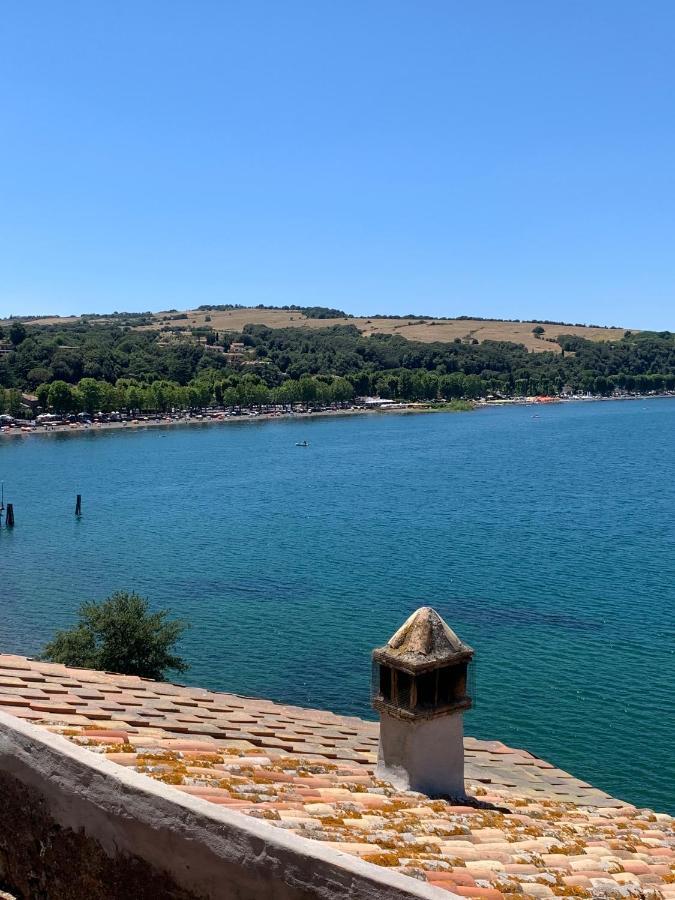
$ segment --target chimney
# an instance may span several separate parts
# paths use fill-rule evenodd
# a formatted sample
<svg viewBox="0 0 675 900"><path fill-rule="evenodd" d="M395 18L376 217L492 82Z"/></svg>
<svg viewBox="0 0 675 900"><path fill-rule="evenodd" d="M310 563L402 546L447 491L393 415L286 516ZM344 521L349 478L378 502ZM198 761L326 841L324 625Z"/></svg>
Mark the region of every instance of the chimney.
<svg viewBox="0 0 675 900"><path fill-rule="evenodd" d="M433 608L423 606L411 615L385 646L373 651L373 707L379 711L381 724L376 775L402 789L419 791L431 796L447 796L460 798L465 795L464 778L463 714L473 703L467 692L467 670L475 651L460 640Z"/></svg>

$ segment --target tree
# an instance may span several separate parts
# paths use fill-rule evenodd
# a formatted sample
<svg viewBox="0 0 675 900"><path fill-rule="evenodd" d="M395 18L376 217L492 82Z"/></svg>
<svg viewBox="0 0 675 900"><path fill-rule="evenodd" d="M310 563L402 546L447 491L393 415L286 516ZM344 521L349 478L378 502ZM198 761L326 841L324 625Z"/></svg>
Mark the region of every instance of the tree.
<svg viewBox="0 0 675 900"><path fill-rule="evenodd" d="M532 329L532 333L538 338L545 333L545 329L542 326L538 325Z"/></svg>
<svg viewBox="0 0 675 900"><path fill-rule="evenodd" d="M336 377L333 382L333 395L336 402L343 403L351 399L354 394L353 388L349 381L341 377Z"/></svg>
<svg viewBox="0 0 675 900"><path fill-rule="evenodd" d="M124 404L131 414L139 411L143 407L144 393L141 386L133 384L126 387Z"/></svg>
<svg viewBox="0 0 675 900"><path fill-rule="evenodd" d="M5 403L5 407L9 415L16 418L20 417L22 412L21 403L21 392L15 389L11 389L6 392Z"/></svg>
<svg viewBox="0 0 675 900"><path fill-rule="evenodd" d="M114 385L101 381L99 385L101 393L100 400L100 408L102 411L107 413L117 409L120 405L119 400L119 395L120 393Z"/></svg>
<svg viewBox="0 0 675 900"><path fill-rule="evenodd" d="M45 367L39 366L29 370L26 376L26 379L30 386L30 387L34 388L44 383L51 381L53 374L51 370Z"/></svg>
<svg viewBox="0 0 675 900"><path fill-rule="evenodd" d="M202 409L210 404L211 398L211 392L208 385L200 381L192 381L187 388L187 397L188 403L191 409Z"/></svg>
<svg viewBox="0 0 675 900"><path fill-rule="evenodd" d="M38 386L36 391L36 395L38 399L38 403L41 408L46 411L49 406L49 394L50 386L47 384L42 384Z"/></svg>
<svg viewBox="0 0 675 900"><path fill-rule="evenodd" d="M279 404L291 406L300 400L300 391L298 382L291 379L290 378L274 389L274 401Z"/></svg>
<svg viewBox="0 0 675 900"><path fill-rule="evenodd" d="M75 398L71 386L60 380L57 380L52 383L49 389L49 404L57 413L67 413L74 409L75 405Z"/></svg>
<svg viewBox="0 0 675 900"><path fill-rule="evenodd" d="M317 395L316 382L310 376L303 376L299 381L299 393L301 401L307 406L310 403L315 400Z"/></svg>
<svg viewBox="0 0 675 900"><path fill-rule="evenodd" d="M27 335L27 331L25 325L19 321L14 321L10 327L9 332L9 337L11 342L15 347L21 344L25 339Z"/></svg>
<svg viewBox="0 0 675 900"><path fill-rule="evenodd" d="M92 378L82 378L78 385L78 389L84 411L94 415L101 408L102 394L100 382Z"/></svg>
<svg viewBox="0 0 675 900"><path fill-rule="evenodd" d="M137 594L119 591L102 601L84 602L79 608L77 624L72 629L59 631L43 650L42 659L67 665L132 675L160 680L165 677L167 670L186 671L189 667L186 661L172 651L187 626L182 620L168 620L168 610L150 613L147 600Z"/></svg>
<svg viewBox="0 0 675 900"><path fill-rule="evenodd" d="M222 398L222 402L225 407L230 408L236 407L239 403L239 396L236 388L232 387L228 387L223 391Z"/></svg>

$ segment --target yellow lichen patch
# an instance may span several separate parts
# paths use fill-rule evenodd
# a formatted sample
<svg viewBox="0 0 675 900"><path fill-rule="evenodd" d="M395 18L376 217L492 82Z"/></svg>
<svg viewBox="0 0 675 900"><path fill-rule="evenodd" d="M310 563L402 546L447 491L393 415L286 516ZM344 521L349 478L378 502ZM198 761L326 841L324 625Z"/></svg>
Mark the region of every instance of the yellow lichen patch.
<svg viewBox="0 0 675 900"><path fill-rule="evenodd" d="M584 844L580 842L575 842L559 845L554 845L549 848L548 852L552 854L558 854L574 856L584 855L586 849Z"/></svg>
<svg viewBox="0 0 675 900"><path fill-rule="evenodd" d="M583 898L591 898L592 894L588 891L578 886L563 885L559 885L549 885L555 896Z"/></svg>
<svg viewBox="0 0 675 900"><path fill-rule="evenodd" d="M422 845L406 845L405 850L402 855L409 858L414 858L434 860L435 859L436 849L433 845L424 844Z"/></svg>
<svg viewBox="0 0 675 900"><path fill-rule="evenodd" d="M396 850L400 849L400 843L396 841L384 839L378 836L377 841L378 845L384 850Z"/></svg>
<svg viewBox="0 0 675 900"><path fill-rule="evenodd" d="M182 784L187 774L187 769L183 761L176 759L175 756L158 754L148 754L137 759L136 769L139 773L148 775L153 778L169 784Z"/></svg>
<svg viewBox="0 0 675 900"><path fill-rule="evenodd" d="M362 857L363 860L380 866L390 867L399 865L399 855L392 853L374 853L372 854L364 854Z"/></svg>
<svg viewBox="0 0 675 900"><path fill-rule="evenodd" d="M437 825L432 822L430 824L430 833L434 835L438 835L446 837L465 835L470 833L468 827L460 825L454 825L450 827Z"/></svg>
<svg viewBox="0 0 675 900"><path fill-rule="evenodd" d="M424 804L425 808L429 809L437 813L444 813L447 811L448 807L445 801L431 801L431 802Z"/></svg>
<svg viewBox="0 0 675 900"><path fill-rule="evenodd" d="M501 829L504 827L506 820L504 815L500 813L480 811L480 817L477 822L475 827L482 828L494 828Z"/></svg>
<svg viewBox="0 0 675 900"><path fill-rule="evenodd" d="M419 822L410 820L398 820L388 824L389 829L398 833L406 833L415 831L419 825Z"/></svg>
<svg viewBox="0 0 675 900"><path fill-rule="evenodd" d="M257 810L253 812L253 815L258 818L260 818L271 821L280 821L281 817L277 811L269 809L264 810Z"/></svg>
<svg viewBox="0 0 675 900"><path fill-rule="evenodd" d="M294 770L307 765L306 760L302 760L294 757L290 757L280 756L275 759L272 764L272 768L280 770L288 769L289 770Z"/></svg>
<svg viewBox="0 0 675 900"><path fill-rule="evenodd" d="M504 881L496 880L491 883L491 887L495 890L500 891L507 896L510 894L517 895L522 898L522 893L518 882L510 881Z"/></svg>
<svg viewBox="0 0 675 900"><path fill-rule="evenodd" d="M151 765L156 762L179 761L180 757L178 753L168 750L157 750L152 752L142 752L138 754L139 763L145 765Z"/></svg>
<svg viewBox="0 0 675 900"><path fill-rule="evenodd" d="M135 749L132 744L126 743L121 743L119 744L105 745L104 753L134 753Z"/></svg>
<svg viewBox="0 0 675 900"><path fill-rule="evenodd" d="M184 761L192 767L197 768L205 768L210 769L214 768L215 764L222 762L221 758L215 755L210 755L208 756L191 756L183 759Z"/></svg>
<svg viewBox="0 0 675 900"><path fill-rule="evenodd" d="M184 779L180 772L176 771L166 772L152 775L155 779L167 784L176 785L183 784Z"/></svg>
<svg viewBox="0 0 675 900"><path fill-rule="evenodd" d="M386 814L407 810L412 807L414 801L408 800L400 800L402 799L395 800L388 797L388 802L382 811Z"/></svg>
<svg viewBox="0 0 675 900"><path fill-rule="evenodd" d="M217 780L216 785L221 788L234 791L236 788L231 779L225 778Z"/></svg>

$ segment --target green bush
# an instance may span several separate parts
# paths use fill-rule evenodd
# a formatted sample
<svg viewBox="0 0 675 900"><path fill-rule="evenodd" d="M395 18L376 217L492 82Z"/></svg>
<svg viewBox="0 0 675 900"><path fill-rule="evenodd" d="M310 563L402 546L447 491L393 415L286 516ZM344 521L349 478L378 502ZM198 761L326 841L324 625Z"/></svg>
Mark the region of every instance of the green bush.
<svg viewBox="0 0 675 900"><path fill-rule="evenodd" d="M104 600L84 602L79 608L77 624L72 629L59 631L43 650L42 659L67 665L158 679L166 677L167 670L186 671L190 666L172 651L187 626L181 620L169 620L167 610L150 613L147 600L134 593L116 592Z"/></svg>

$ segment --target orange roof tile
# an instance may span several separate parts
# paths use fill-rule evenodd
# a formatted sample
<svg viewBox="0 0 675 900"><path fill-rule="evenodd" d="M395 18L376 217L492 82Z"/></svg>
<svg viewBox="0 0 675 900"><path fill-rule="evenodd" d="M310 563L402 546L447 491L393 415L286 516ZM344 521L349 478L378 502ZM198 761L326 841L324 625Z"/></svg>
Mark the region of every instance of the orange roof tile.
<svg viewBox="0 0 675 900"><path fill-rule="evenodd" d="M635 809L522 750L514 750L497 741L465 740L467 787L471 800L455 803L397 790L373 775L377 751L377 723L228 694L0 655L0 710L61 734L79 745L185 792L262 819L380 865L389 866L461 896L492 898L576 896L675 898L675 822L670 816Z"/></svg>

